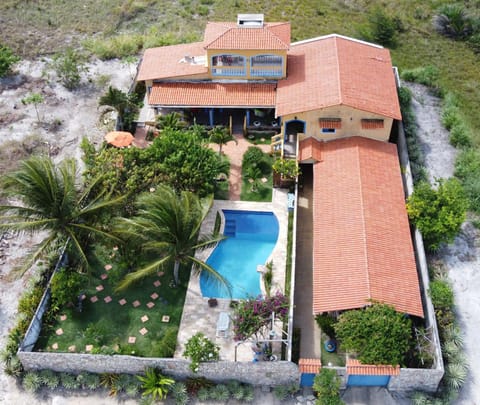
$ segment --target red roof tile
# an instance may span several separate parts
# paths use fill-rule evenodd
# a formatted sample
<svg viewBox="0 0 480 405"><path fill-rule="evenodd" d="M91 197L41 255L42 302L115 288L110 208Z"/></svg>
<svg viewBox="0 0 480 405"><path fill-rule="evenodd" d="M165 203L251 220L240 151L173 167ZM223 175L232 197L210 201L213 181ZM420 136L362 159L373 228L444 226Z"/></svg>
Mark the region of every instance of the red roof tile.
<svg viewBox="0 0 480 405"><path fill-rule="evenodd" d="M309 161L313 160L317 162L321 160L321 144L318 140L313 137L309 137L301 141L299 145L299 159L298 157L299 162Z"/></svg>
<svg viewBox="0 0 480 405"><path fill-rule="evenodd" d="M364 111L378 114L396 119L401 119L400 111L395 82L389 51L385 48L348 38L335 35L300 42L292 45L288 55L287 70L287 78L278 82L276 116L304 112L337 105L345 105Z"/></svg>
<svg viewBox="0 0 480 405"><path fill-rule="evenodd" d="M398 376L400 373L400 367L396 366L394 367L390 365L367 365L361 364L358 360L354 359L347 359L346 367L347 369L347 375L393 375Z"/></svg>
<svg viewBox="0 0 480 405"><path fill-rule="evenodd" d="M365 307L373 300L393 305L397 311L423 317L423 311L415 260L405 202L396 145L359 137L355 137L321 143L322 160L314 165L314 184L313 213L314 217L313 254L313 314Z"/></svg>
<svg viewBox="0 0 480 405"><path fill-rule="evenodd" d="M211 22L207 24L204 36L204 41L205 49L216 49L223 50L227 49L248 50L285 50L289 49L290 41L290 23L265 23L261 28L243 27L238 27L236 23L222 22Z"/></svg>
<svg viewBox="0 0 480 405"><path fill-rule="evenodd" d="M275 103L275 84L255 83L229 83L207 82L165 82L161 83L154 83L149 99L149 104L154 105L177 106L206 106L251 107L273 107Z"/></svg>
<svg viewBox="0 0 480 405"><path fill-rule="evenodd" d="M311 373L318 374L321 368L321 360L319 359L308 359L300 358L298 364L300 373Z"/></svg>
<svg viewBox="0 0 480 405"><path fill-rule="evenodd" d="M181 78L182 76L201 75L206 75L208 71L205 60L205 51L201 42L161 47L147 49L144 53L140 65L137 78L138 81L173 78ZM196 57L193 63L189 63L185 61L185 56Z"/></svg>

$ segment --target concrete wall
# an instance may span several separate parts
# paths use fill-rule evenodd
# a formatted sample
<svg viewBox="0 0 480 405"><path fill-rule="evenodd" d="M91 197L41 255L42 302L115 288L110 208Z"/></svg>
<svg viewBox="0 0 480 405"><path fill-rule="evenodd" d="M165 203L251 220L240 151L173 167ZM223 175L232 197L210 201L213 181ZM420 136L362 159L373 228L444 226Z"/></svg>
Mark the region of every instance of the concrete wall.
<svg viewBox="0 0 480 405"><path fill-rule="evenodd" d="M148 367L160 368L164 373L178 379L184 379L188 377L204 377L217 382L223 382L234 379L249 384L261 386L272 386L298 384L300 376L297 365L291 362L284 361L272 362L227 362L223 361L208 363L200 363L199 372L195 374L189 370L189 361L177 359L144 358L121 355L104 355L36 352L26 352L20 351L18 355L25 369L30 370L50 369L59 372L79 373L83 371L98 373L117 373L140 374Z"/></svg>
<svg viewBox="0 0 480 405"><path fill-rule="evenodd" d="M421 369L401 368L399 376L391 376L390 383L389 381L388 389L392 391L415 391L436 392L440 381L442 378L444 373L443 369Z"/></svg>
<svg viewBox="0 0 480 405"><path fill-rule="evenodd" d="M384 116L359 110L346 106L334 106L327 108L282 116L283 127L282 130L285 134L285 123L291 120L297 119L306 122L306 126L305 133L307 137L313 136L319 140L323 140L327 141L352 136L361 136L381 141L388 141L393 123L393 119ZM341 129L337 129L334 134L322 133L318 118L341 118ZM384 128L380 129L362 129L361 119L384 119Z"/></svg>

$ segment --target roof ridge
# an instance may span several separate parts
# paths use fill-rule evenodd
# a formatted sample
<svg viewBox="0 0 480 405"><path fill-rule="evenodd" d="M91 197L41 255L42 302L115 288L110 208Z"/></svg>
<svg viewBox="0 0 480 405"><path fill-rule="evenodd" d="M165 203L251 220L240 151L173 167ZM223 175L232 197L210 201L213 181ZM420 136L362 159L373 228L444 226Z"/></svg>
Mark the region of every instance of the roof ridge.
<svg viewBox="0 0 480 405"><path fill-rule="evenodd" d="M337 38L334 38L334 48L336 59L335 57L336 62L336 66L337 72L336 77L337 75L337 83L339 99L339 105L343 105L343 98L341 84L342 81L340 75L340 62L339 58L337 42Z"/></svg>
<svg viewBox="0 0 480 405"><path fill-rule="evenodd" d="M369 255L367 239L368 236L366 231L365 208L364 200L365 200L363 184L362 178L362 165L360 160L361 156L359 142L360 137L357 137L357 140L355 144L355 148L357 156L358 171L358 175L360 190L361 221L364 238L363 241L363 249L365 253L366 265L366 270L365 272L367 280L367 295L370 299L372 298L371 291L369 264Z"/></svg>

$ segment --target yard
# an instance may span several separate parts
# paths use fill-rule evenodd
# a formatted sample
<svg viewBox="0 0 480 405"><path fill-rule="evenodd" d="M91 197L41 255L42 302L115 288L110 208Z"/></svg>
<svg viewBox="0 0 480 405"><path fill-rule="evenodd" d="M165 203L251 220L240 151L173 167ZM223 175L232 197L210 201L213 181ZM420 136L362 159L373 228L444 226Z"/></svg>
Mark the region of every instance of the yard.
<svg viewBox="0 0 480 405"><path fill-rule="evenodd" d="M78 300L58 309L55 321L44 328L35 348L39 351L115 354L130 354L149 357L172 357L175 350L177 333L182 313L188 279L184 272L179 288L172 288L172 273L167 269L143 280L121 292L114 291L118 282L123 276L127 269L116 247L100 252L101 261L89 278L88 284L80 294Z"/></svg>

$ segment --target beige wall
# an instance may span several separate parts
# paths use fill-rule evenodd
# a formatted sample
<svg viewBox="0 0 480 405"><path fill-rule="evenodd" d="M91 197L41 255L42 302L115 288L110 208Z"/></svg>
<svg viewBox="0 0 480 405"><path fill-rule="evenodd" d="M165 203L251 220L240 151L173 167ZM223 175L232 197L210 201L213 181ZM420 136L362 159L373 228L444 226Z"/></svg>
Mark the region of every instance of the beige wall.
<svg viewBox="0 0 480 405"><path fill-rule="evenodd" d="M226 76L227 78L232 79L247 79L258 80L263 78L258 76L251 77L249 68L250 66L250 57L258 55L277 55L283 57L283 68L282 77L276 77L273 79L280 79L286 77L287 54L286 50L243 50L207 50L207 64L210 73L212 68L211 63L213 55L214 56L225 54L240 55L246 57L246 76ZM218 78L223 76L215 75L216 76L210 75L210 78Z"/></svg>
<svg viewBox="0 0 480 405"><path fill-rule="evenodd" d="M321 110L310 111L303 113L291 114L281 117L284 124L291 120L298 119L306 122L305 135L308 137L313 136L320 140L330 140L354 136L362 136L373 139L383 141L388 141L393 121L393 119L376 114L370 113L344 106L329 107ZM337 129L335 133L327 134L321 132L321 128L319 122L319 118L341 118L341 129ZM361 119L384 119L384 129L361 129ZM286 128L283 125L283 130Z"/></svg>

